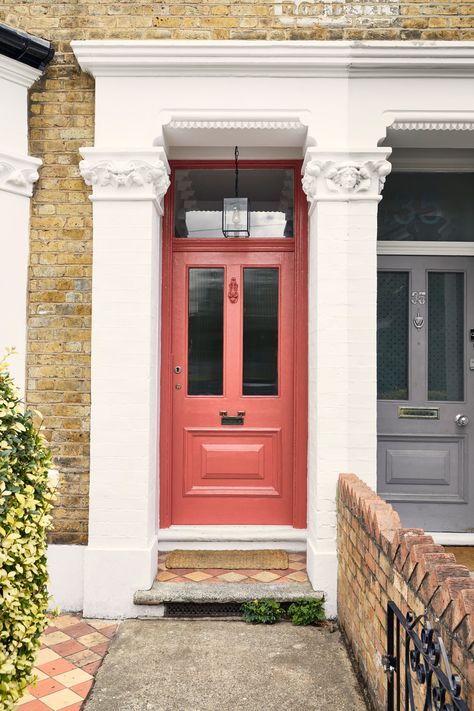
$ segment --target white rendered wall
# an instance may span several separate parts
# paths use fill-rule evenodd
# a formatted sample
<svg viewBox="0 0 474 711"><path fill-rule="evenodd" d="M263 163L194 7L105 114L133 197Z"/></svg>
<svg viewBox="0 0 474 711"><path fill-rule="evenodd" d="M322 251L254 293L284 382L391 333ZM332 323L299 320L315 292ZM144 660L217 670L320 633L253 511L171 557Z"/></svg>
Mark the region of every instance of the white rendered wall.
<svg viewBox="0 0 474 711"><path fill-rule="evenodd" d="M391 169L384 159L389 151L381 149L366 153L328 152L310 149L305 162L304 184L311 202L309 225L309 324L308 381L309 393L307 569L314 588L326 592L327 614L336 616L337 547L336 497L338 477L341 472L355 472L373 488L376 484L376 453L377 439L376 416L376 287L377 204L380 198L378 174L373 174L363 191L333 192L326 187L332 183L325 177L324 166L330 164L335 168L350 165L357 171L360 165L381 164L385 173ZM307 170L316 164L316 176L312 179Z"/></svg>
<svg viewBox="0 0 474 711"><path fill-rule="evenodd" d="M8 347L15 347L16 355L10 357L10 371L21 393L25 392L26 337L27 323L27 290L29 247L29 227L30 199L34 183L38 177L37 169L42 161L27 156L28 142L28 88L42 73L14 60L0 56L0 213L1 217L0 238L1 269L0 288L0 359Z"/></svg>
<svg viewBox="0 0 474 711"><path fill-rule="evenodd" d="M49 603L50 610L58 608L61 612L72 611L81 611L83 607L84 577L84 554L87 547L78 545L49 545L47 551L47 560L49 580L48 590L50 598Z"/></svg>
<svg viewBox="0 0 474 711"><path fill-rule="evenodd" d="M159 406L160 333L161 227L159 200L155 194L150 171L158 167L167 188L166 158L160 149L120 152L112 154L89 148L80 167L87 182L94 184L93 205L93 227L92 374L89 542L85 555L84 580L84 613L88 616L134 616L133 593L139 588L149 588L157 572L157 494ZM137 165L145 166L145 173L139 175ZM111 166L111 172L103 173L105 165ZM126 183L132 169L134 178Z"/></svg>

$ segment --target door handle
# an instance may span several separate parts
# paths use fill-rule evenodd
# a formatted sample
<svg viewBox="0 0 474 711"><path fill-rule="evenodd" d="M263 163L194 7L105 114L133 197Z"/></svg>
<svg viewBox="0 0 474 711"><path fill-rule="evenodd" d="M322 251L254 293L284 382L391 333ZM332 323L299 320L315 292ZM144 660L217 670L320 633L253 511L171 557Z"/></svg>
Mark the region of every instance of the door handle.
<svg viewBox="0 0 474 711"><path fill-rule="evenodd" d="M464 414L457 414L454 419L455 419L455 422L458 427L465 427L469 424L469 420L470 421L468 416Z"/></svg>

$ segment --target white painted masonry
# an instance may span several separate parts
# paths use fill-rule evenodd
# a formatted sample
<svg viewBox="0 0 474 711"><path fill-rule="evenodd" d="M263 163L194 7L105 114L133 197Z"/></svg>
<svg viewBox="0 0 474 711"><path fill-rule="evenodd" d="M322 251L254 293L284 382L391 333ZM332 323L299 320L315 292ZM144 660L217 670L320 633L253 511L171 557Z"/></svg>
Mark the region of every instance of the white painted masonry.
<svg viewBox="0 0 474 711"><path fill-rule="evenodd" d="M376 413L376 273L377 207L385 178L392 168L386 159L391 149L374 148L372 152L325 152L313 147L307 151L303 171L303 186L310 202L309 247L309 379L310 404L308 442L308 518L307 567L310 580L328 595L328 613L335 615L337 565L336 542L335 487L340 471L354 471L372 487L376 487L376 463L374 454L377 446Z"/></svg>
<svg viewBox="0 0 474 711"><path fill-rule="evenodd" d="M47 557L49 580L50 610L58 607L63 611L77 611L83 609L84 578L84 555L87 547L76 545L48 545Z"/></svg>
<svg viewBox="0 0 474 711"><path fill-rule="evenodd" d="M139 615L131 600L135 589L150 586L155 570L159 528L157 513L159 404L160 298L160 199L166 188L166 157L214 157L217 150L230 152L237 143L247 158L258 145L259 157L272 157L280 152L305 159L304 186L310 202L309 333L308 569L313 586L327 593L329 615L336 611L336 535L335 504L337 475L341 470L354 471L374 487L376 452L376 214L391 148L378 148L381 140L396 137L396 147L437 147L449 151L469 146L470 127L474 121L474 43L344 42L118 41L73 42L73 49L82 67L96 78L96 122L95 149L84 149L83 177L93 186L94 230L90 540L85 554L84 608L87 615ZM235 531L223 534L220 544L235 545Z"/></svg>
<svg viewBox="0 0 474 711"><path fill-rule="evenodd" d="M39 176L37 171L43 161L28 156L28 89L43 73L8 57L0 56L0 213L1 217L0 248L2 259L2 270L0 282L0 359L7 347L16 347L16 354L10 358L10 370L21 392L25 393L25 380L27 312L27 283L28 277L30 200L34 184Z"/></svg>
<svg viewBox="0 0 474 711"><path fill-rule="evenodd" d="M150 587L156 573L157 549L157 491L160 347L160 294L161 200L169 184L167 160L163 149L150 147L146 150L132 149L109 151L97 148L82 150L81 174L92 187L94 231L93 271L94 277L92 335L94 354L92 361L91 458L89 541L84 562L84 614L91 616L133 615L133 594L137 587Z"/></svg>

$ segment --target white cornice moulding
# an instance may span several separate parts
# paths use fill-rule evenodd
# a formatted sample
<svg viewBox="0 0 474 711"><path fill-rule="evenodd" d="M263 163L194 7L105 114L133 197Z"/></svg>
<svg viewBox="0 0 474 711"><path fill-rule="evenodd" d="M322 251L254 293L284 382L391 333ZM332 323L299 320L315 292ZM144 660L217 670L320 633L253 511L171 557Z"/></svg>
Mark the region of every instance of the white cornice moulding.
<svg viewBox="0 0 474 711"><path fill-rule="evenodd" d="M474 76L474 42L385 41L371 42L349 41L299 41L179 40L88 40L71 42L71 46L82 69L96 77L103 76L251 76L276 77L280 76L345 77L419 77L442 76L449 77Z"/></svg>
<svg viewBox="0 0 474 711"><path fill-rule="evenodd" d="M309 111L303 109L285 110L249 110L241 109L187 110L167 108L160 113L157 123L161 128L154 145L173 146L217 146L221 140L225 146L230 140L236 144L248 146L302 147L314 144L314 140L307 135L311 116Z"/></svg>
<svg viewBox="0 0 474 711"><path fill-rule="evenodd" d="M42 75L42 71L26 65L21 62L5 56L0 55L0 78L10 82L18 84L28 89Z"/></svg>
<svg viewBox="0 0 474 711"><path fill-rule="evenodd" d="M435 130L440 131L470 131L474 130L474 111L451 111L447 112L427 111L423 112L417 111L387 111L385 114L387 128L394 131L431 131Z"/></svg>
<svg viewBox="0 0 474 711"><path fill-rule="evenodd" d="M43 164L40 159L32 157L22 157L5 153L0 153L0 190L28 197L32 195L34 184L39 178L38 168Z"/></svg>
<svg viewBox="0 0 474 711"><path fill-rule="evenodd" d="M152 201L161 214L162 208L162 200L170 184L169 175L169 165L164 150L158 147L153 148L110 149L89 147L80 149L80 153L83 158L79 165L80 172L86 184L93 187L92 201Z"/></svg>
<svg viewBox="0 0 474 711"><path fill-rule="evenodd" d="M329 151L316 148L309 148L306 152L302 170L302 185L310 206L310 214L317 202L326 201L342 202L351 201L380 201L386 178L391 170L391 165L387 158L391 152L390 148L381 147L373 150L345 151Z"/></svg>

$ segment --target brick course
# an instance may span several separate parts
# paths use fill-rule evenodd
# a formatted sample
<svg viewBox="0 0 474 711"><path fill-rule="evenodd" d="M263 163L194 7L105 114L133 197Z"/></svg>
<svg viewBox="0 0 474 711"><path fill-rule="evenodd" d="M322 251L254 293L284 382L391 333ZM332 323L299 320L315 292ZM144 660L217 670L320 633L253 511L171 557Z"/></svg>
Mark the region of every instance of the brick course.
<svg viewBox="0 0 474 711"><path fill-rule="evenodd" d="M386 679L382 669L381 656L386 653L386 605L392 599L404 614L409 608L417 615L426 613L433 626L439 630L444 640L454 673L458 673L463 683L464 696L470 708L474 708L474 581L466 567L457 564L453 555L449 554L421 529L402 528L398 514L355 475L340 475L338 494L338 621L353 652L373 707L378 711L386 711Z"/></svg>
<svg viewBox="0 0 474 711"><path fill-rule="evenodd" d="M43 412L47 436L52 444L63 482L61 496L55 511L55 530L50 539L57 543L87 543L89 449L91 273L91 209L87 189L78 173L79 147L93 145L94 127L94 81L79 69L68 43L73 39L265 39L269 40L410 39L474 39L474 4L462 1L456 3L444 2L275 2L266 0L233 2L218 0L153 2L125 0L67 0L63 1L0 0L0 21L51 40L57 52L45 75L30 91L30 154L42 158L44 162L32 203L28 330L27 396L29 403Z"/></svg>

